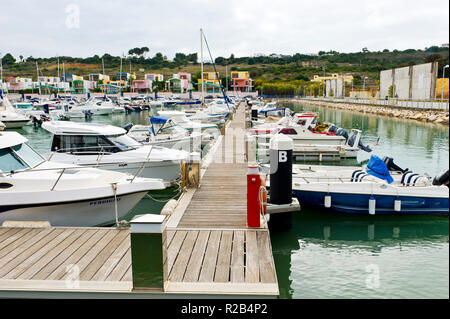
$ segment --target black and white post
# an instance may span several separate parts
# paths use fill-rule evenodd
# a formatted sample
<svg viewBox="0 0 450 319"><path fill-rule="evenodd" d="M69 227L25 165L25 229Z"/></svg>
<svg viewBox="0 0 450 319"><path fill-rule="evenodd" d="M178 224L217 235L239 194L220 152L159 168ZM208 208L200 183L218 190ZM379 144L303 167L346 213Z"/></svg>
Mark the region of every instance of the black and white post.
<svg viewBox="0 0 450 319"><path fill-rule="evenodd" d="M277 134L270 140L270 198L269 203L277 205L292 204L292 164L293 140L289 137L283 134ZM270 222L271 227L282 228L287 228L291 227L292 219L292 212L287 212L285 213L271 215Z"/></svg>

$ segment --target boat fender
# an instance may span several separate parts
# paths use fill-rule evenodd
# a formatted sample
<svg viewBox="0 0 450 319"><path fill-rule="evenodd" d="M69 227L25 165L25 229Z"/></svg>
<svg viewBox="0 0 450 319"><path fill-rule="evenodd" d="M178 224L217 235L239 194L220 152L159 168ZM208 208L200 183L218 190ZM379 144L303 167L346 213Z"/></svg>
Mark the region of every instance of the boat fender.
<svg viewBox="0 0 450 319"><path fill-rule="evenodd" d="M402 211L401 210L401 200L398 199L394 201L394 210L398 212Z"/></svg>
<svg viewBox="0 0 450 319"><path fill-rule="evenodd" d="M326 208L330 208L331 206L331 197L330 195L326 195L324 198L324 207Z"/></svg>
<svg viewBox="0 0 450 319"><path fill-rule="evenodd" d="M376 209L376 199L372 197L369 200L369 214L371 215L375 215Z"/></svg>
<svg viewBox="0 0 450 319"><path fill-rule="evenodd" d="M447 170L443 172L439 175L433 178L432 185L439 186L444 185L448 187L449 187L449 176L450 172L447 168Z"/></svg>
<svg viewBox="0 0 450 319"><path fill-rule="evenodd" d="M171 215L175 209L175 208L177 205L177 200L173 199L171 199L166 203L160 213L162 215Z"/></svg>

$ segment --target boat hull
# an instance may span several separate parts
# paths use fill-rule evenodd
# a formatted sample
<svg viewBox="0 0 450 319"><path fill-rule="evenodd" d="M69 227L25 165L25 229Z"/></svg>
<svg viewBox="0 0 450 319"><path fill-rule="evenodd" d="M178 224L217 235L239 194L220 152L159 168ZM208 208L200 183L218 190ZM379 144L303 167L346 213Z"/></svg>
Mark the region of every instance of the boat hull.
<svg viewBox="0 0 450 319"><path fill-rule="evenodd" d="M115 202L114 197L105 197L103 198L95 198L70 202L55 202L36 204L25 204L6 206L0 205L0 224L7 220L22 221L49 221L52 226L91 227L89 226L109 225L115 223ZM117 196L118 218L122 218L147 194L147 190L138 192Z"/></svg>
<svg viewBox="0 0 450 319"><path fill-rule="evenodd" d="M324 208L344 213L355 214L369 215L369 199L376 199L375 211L375 215L421 215L426 214L449 215L449 198L429 197L398 196L382 195L359 194L339 193L332 193L312 191L293 190L294 195L302 205ZM331 208L325 208L324 203L325 196L331 196ZM395 200L401 200L401 211L394 210L395 204Z"/></svg>
<svg viewBox="0 0 450 319"><path fill-rule="evenodd" d="M5 125L5 129L12 129L21 128L30 122L30 120L13 120L11 121L2 119L3 124Z"/></svg>

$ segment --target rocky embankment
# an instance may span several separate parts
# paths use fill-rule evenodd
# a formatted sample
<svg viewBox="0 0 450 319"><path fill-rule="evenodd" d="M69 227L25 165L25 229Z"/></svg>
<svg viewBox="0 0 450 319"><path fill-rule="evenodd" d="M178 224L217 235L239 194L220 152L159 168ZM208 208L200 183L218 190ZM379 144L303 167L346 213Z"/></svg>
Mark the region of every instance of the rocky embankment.
<svg viewBox="0 0 450 319"><path fill-rule="evenodd" d="M449 112L443 111L422 110L418 110L399 108L390 107L348 103L316 101L303 100L300 102L307 104L318 106L322 106L360 112L405 119L416 120L426 122L430 122L443 125L449 125Z"/></svg>

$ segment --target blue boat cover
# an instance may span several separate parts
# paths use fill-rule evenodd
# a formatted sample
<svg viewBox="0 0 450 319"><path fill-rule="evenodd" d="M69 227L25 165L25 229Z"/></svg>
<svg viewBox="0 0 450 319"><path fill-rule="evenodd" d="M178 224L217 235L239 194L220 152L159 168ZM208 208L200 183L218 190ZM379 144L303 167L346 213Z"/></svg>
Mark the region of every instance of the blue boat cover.
<svg viewBox="0 0 450 319"><path fill-rule="evenodd" d="M382 159L375 155L371 155L369 162L367 166L366 172L371 175L381 179L386 180L390 185L393 181L393 178L392 178L386 165Z"/></svg>
<svg viewBox="0 0 450 319"><path fill-rule="evenodd" d="M153 124L163 124L167 122L168 118L165 117L153 116L150 118L150 122Z"/></svg>

